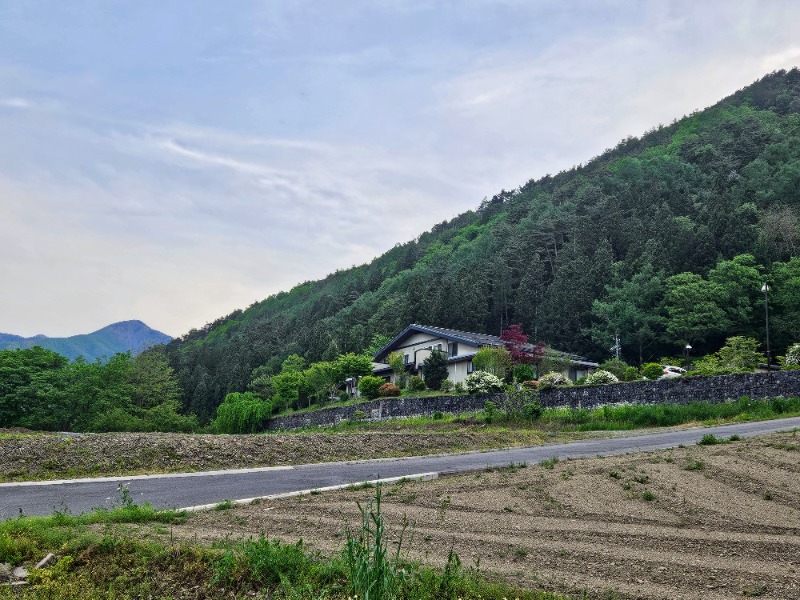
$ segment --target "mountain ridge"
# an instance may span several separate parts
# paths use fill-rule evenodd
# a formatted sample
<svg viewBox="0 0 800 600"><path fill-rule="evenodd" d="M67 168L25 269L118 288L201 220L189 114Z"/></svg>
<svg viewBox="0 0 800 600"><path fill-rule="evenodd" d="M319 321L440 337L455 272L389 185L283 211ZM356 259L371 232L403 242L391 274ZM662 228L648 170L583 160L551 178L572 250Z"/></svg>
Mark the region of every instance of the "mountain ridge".
<svg viewBox="0 0 800 600"><path fill-rule="evenodd" d="M0 333L0 349L30 348L36 346L40 346L58 353L71 359L75 359L81 356L88 361L110 357L119 352L129 352L137 354L154 345L165 344L172 340L171 336L151 328L141 321L135 319L113 323L90 333L64 337L51 337L41 334L27 338L13 334Z"/></svg>
<svg viewBox="0 0 800 600"><path fill-rule="evenodd" d="M689 310L712 291L711 304L729 302L711 315L732 323L691 342L698 355L718 349L727 333L763 338L764 304L752 279L779 278L774 292L773 351L800 339L800 298L791 298L789 281L800 276L796 248L800 248L800 70L774 72L701 111L627 139L584 164L501 191L472 210L436 225L409 242L397 245L369 263L336 272L320 280L306 282L188 332L167 345L167 353L182 385L184 409L207 419L228 392L246 390L255 367L274 374L287 354L298 354L310 361L329 360L339 353L365 350L377 335L392 336L412 322L497 335L510 323L520 323L534 341L542 340L559 349L603 360L616 332L622 335L623 356L636 362L681 353L689 335L678 331L678 297L669 286L697 294L685 303ZM612 328L624 316L631 327L600 332L599 321Z"/></svg>

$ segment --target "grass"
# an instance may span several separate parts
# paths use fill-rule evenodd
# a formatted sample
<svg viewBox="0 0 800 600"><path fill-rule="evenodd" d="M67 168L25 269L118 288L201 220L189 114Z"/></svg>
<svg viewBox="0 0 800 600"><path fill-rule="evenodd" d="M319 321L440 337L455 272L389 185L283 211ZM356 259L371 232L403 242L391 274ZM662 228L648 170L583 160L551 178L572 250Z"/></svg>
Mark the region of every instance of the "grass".
<svg viewBox="0 0 800 600"><path fill-rule="evenodd" d="M755 401L745 397L735 402L723 403L694 402L684 405L632 405L606 406L595 409L577 409L561 408L545 409L539 423L554 428L571 429L581 431L623 430L656 427L665 427L697 422L712 424L729 421L743 421L766 420L800 415L800 398L776 398L768 400Z"/></svg>
<svg viewBox="0 0 800 600"><path fill-rule="evenodd" d="M475 568L464 568L457 554L451 550L444 568L434 569L409 560L403 538L407 525L403 525L400 534L390 531L380 510L381 488L377 486L374 498L361 508L361 520L354 529L347 529L347 541L342 551L327 557L299 542L287 544L263 536L237 541L226 540L210 546L187 542L156 542L140 539L125 524L149 522L176 524L186 519L186 514L174 511L157 511L147 506L125 505L116 509L75 516L59 513L49 517L21 517L0 522L0 562L29 565L51 551L59 557L55 566L31 570L26 588L0 587L0 598L41 600L56 598L67 600L113 598L127 600L137 598L216 597L266 597L278 599L322 598L341 599L354 596L371 600L462 598L541 600L567 600L562 596L547 592L520 589L498 581L490 581ZM518 547L516 556L523 559L528 550Z"/></svg>
<svg viewBox="0 0 800 600"><path fill-rule="evenodd" d="M666 427L698 422L710 425L728 422L740 422L781 418L800 415L800 398L775 398L767 400L754 400L744 397L737 401L724 403L694 402L683 405L668 404L658 405L627 405L605 406L594 409L552 408L544 409L539 419L522 419L505 417L500 413L487 423L482 412L459 415L444 415L440 418L421 416L367 423L357 422L344 422L333 427L315 428L300 431L351 433L367 431L395 430L398 426L407 431L432 432L462 431L466 427L480 425L483 431L503 431L526 430L578 432L627 430L658 427Z"/></svg>
<svg viewBox="0 0 800 600"><path fill-rule="evenodd" d="M553 458L541 460L538 465L548 470L553 470L555 466L559 461L559 457L551 457Z"/></svg>

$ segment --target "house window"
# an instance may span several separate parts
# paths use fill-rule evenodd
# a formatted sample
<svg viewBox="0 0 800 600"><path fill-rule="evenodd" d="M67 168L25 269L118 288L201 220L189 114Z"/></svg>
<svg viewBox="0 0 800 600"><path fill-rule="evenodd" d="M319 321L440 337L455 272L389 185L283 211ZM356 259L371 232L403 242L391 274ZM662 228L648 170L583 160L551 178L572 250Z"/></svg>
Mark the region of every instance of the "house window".
<svg viewBox="0 0 800 600"><path fill-rule="evenodd" d="M404 357L404 364L407 365L409 364L410 356L409 354L405 354Z"/></svg>
<svg viewBox="0 0 800 600"><path fill-rule="evenodd" d="M474 365L472 361L470 361L467 365L467 373L470 374L474 372Z"/></svg>
<svg viewBox="0 0 800 600"><path fill-rule="evenodd" d="M448 343L448 355L452 357L457 356L458 352L458 343L456 342L452 342Z"/></svg>

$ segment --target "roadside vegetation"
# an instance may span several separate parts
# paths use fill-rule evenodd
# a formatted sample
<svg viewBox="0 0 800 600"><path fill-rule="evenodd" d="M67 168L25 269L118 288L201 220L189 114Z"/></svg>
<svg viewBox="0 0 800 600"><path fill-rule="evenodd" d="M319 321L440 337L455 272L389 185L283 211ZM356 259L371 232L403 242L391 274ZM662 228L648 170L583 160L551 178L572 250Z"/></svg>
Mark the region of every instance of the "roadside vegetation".
<svg viewBox="0 0 800 600"><path fill-rule="evenodd" d="M431 568L409 558L409 540L402 537L407 525L401 525L399 532L390 530L381 511L381 486L376 487L374 498L359 508L362 520L355 526L346 525L346 541L339 552L326 556L299 541L290 544L264 537L218 541L210 545L184 541L154 541L130 528L150 523L159 531L184 523L188 515L173 511L155 511L148 506L138 507L123 495L120 508L77 516L58 513L50 517L18 517L0 523L0 560L14 567L25 565L29 570L24 587L0 585L0 598L28 599L159 598L233 598L256 597L279 599L362 598L376 600L408 599L433 600L464 598L544 600L559 600L566 597L546 592L516 588L462 565L458 556L452 549L444 569ZM57 560L46 568L34 569L30 566L51 552Z"/></svg>
<svg viewBox="0 0 800 600"><path fill-rule="evenodd" d="M458 415L436 413L431 416L373 422L355 419L327 428L315 428L288 433L225 436L157 433L115 433L77 436L15 433L0 436L0 481L21 481L259 467L374 458L386 458L454 452L477 451L569 441L612 432L642 428L738 422L800 416L800 399L795 397L756 401L746 398L723 404L693 403L685 405L634 405L608 406L590 410L563 408L543 409L531 391L524 390L496 403L488 401L482 412Z"/></svg>

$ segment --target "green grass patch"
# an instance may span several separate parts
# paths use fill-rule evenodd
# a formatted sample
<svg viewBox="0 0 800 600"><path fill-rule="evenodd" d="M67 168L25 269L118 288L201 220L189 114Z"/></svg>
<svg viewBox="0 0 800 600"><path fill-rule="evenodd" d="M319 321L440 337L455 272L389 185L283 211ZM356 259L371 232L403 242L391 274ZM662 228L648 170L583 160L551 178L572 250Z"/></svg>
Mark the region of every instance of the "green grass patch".
<svg viewBox="0 0 800 600"><path fill-rule="evenodd" d="M767 420L800 415L800 398L777 398L769 400L755 401L745 397L735 402L723 403L694 402L684 405L665 404L659 405L632 405L606 406L595 409L579 409L561 408L545 409L539 423L545 426L582 431L625 430L656 427L666 427L695 422L712 424L721 422Z"/></svg>
<svg viewBox="0 0 800 600"><path fill-rule="evenodd" d="M238 541L227 540L208 546L186 542L168 544L136 537L135 531L120 524L150 521L173 523L182 521L186 515L172 511L155 511L147 507L124 506L117 509L76 516L58 513L49 517L20 517L0 523L0 561L29 566L49 551L57 555L58 563L47 569L31 570L26 588L0 587L0 599L114 599L200 597L259 597L280 599L360 597L381 600L412 598L423 600L466 598L538 600L567 600L564 596L536 590L525 590L497 581L490 581L475 568L465 568L456 553L451 550L444 568L429 568L409 559L403 537L391 534L380 509L381 487L376 488L374 499L360 508L361 519L354 529L347 528L347 542L340 552L328 557L307 547L301 540L290 545L264 536ZM518 548L516 556L523 559L528 551ZM107 527L88 527L103 522Z"/></svg>

